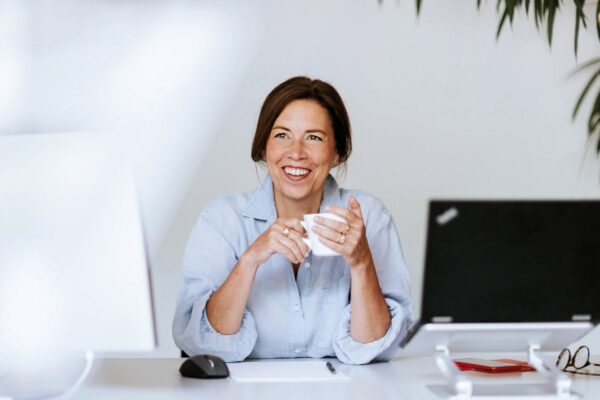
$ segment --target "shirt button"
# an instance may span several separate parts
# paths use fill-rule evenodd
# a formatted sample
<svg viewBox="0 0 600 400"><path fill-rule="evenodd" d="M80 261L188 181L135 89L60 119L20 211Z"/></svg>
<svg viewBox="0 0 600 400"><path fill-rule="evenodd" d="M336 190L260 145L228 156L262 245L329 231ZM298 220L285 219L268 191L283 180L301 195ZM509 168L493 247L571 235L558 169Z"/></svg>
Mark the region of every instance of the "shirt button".
<svg viewBox="0 0 600 400"><path fill-rule="evenodd" d="M301 353L300 352L300 349L296 349L293 351L297 354Z"/></svg>
<svg viewBox="0 0 600 400"><path fill-rule="evenodd" d="M308 262L307 262L304 264L305 268L308 268L312 265Z"/></svg>
<svg viewBox="0 0 600 400"><path fill-rule="evenodd" d="M294 307L294 311L296 311L296 312L300 311L300 308L299 304L295 304Z"/></svg>

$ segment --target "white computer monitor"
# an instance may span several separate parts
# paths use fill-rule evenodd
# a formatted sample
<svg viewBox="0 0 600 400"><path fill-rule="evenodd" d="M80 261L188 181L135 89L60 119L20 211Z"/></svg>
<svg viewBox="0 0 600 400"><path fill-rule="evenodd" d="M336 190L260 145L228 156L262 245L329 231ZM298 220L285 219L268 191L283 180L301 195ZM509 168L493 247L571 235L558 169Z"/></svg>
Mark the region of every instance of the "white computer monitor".
<svg viewBox="0 0 600 400"><path fill-rule="evenodd" d="M109 143L96 134L58 134L0 136L0 344L35 346L38 340L45 341L50 334L59 334L67 347L98 351L119 351L152 350L155 345L154 323L148 265L138 203L132 175L123 156Z"/></svg>
<svg viewBox="0 0 600 400"><path fill-rule="evenodd" d="M34 364L53 365L62 354L76 354L85 351L102 352L147 351L155 348L156 340L148 261L133 176L119 147L101 135L81 133L0 136L0 371L7 376L12 372L27 373L37 368Z"/></svg>
<svg viewBox="0 0 600 400"><path fill-rule="evenodd" d="M15 399L54 396L76 388L90 369L94 352L148 351L156 347L156 340L149 268L133 176L117 143L107 140L106 136L81 133L0 136L0 395Z"/></svg>

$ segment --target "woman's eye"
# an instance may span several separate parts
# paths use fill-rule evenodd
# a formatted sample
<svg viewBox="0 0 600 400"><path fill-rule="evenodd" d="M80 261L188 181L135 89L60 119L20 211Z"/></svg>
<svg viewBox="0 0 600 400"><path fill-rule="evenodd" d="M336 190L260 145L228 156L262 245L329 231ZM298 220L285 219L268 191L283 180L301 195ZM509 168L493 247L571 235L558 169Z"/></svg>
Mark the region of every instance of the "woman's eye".
<svg viewBox="0 0 600 400"><path fill-rule="evenodd" d="M277 133L273 136L276 138L285 138L286 134L283 132L279 132L281 133Z"/></svg>
<svg viewBox="0 0 600 400"><path fill-rule="evenodd" d="M316 135L309 135L309 140L313 140L322 141L322 138L320 136Z"/></svg>

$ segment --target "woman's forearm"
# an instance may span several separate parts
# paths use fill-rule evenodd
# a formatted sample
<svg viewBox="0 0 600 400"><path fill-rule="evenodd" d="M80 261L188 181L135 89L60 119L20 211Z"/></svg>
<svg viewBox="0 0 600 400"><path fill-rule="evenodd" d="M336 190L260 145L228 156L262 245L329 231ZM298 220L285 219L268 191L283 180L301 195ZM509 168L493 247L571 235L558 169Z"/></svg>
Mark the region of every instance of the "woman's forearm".
<svg viewBox="0 0 600 400"><path fill-rule="evenodd" d="M390 313L380 288L374 264L371 261L362 266L357 266L351 269L351 304L352 308L351 319L351 335L354 340L361 343L368 343L377 340L384 336L388 329L391 321Z"/></svg>
<svg viewBox="0 0 600 400"><path fill-rule="evenodd" d="M258 266L250 262L242 256L238 261L223 284L215 291L207 303L206 310L207 316L214 329L220 333L228 335L234 334L239 331L246 306Z"/></svg>

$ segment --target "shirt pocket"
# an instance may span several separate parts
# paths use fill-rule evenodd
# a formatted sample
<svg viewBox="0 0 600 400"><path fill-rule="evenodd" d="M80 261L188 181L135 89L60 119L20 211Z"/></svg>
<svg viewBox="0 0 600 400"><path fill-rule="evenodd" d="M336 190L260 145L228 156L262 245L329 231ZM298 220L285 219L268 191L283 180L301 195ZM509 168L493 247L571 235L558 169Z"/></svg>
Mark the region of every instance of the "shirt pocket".
<svg viewBox="0 0 600 400"><path fill-rule="evenodd" d="M349 272L341 277L329 287L322 288L319 293L319 314L318 323L317 345L319 352L325 355L333 355L333 341L337 333L344 309L349 303L350 277Z"/></svg>
<svg viewBox="0 0 600 400"><path fill-rule="evenodd" d="M342 276L331 282L327 285L321 288L318 295L318 304L322 306L333 303L338 305L343 304L343 306L347 305L349 300L350 286L350 274L345 272Z"/></svg>

